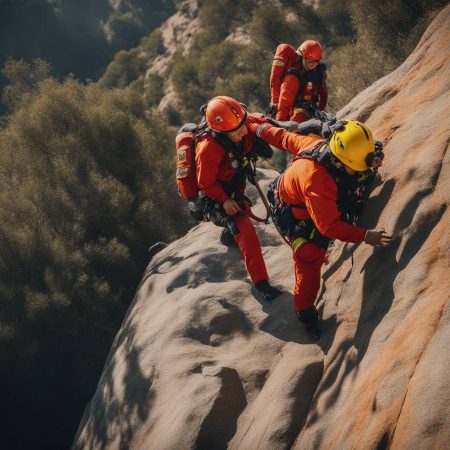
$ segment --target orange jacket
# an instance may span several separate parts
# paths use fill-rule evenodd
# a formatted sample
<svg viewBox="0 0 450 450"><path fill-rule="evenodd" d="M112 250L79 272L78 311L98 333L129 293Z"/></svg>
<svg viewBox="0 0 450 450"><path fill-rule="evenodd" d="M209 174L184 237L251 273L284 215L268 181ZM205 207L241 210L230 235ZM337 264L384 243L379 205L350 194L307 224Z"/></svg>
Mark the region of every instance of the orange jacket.
<svg viewBox="0 0 450 450"><path fill-rule="evenodd" d="M288 69L299 67L300 62L301 60L294 47L288 44L280 44L277 48L273 59L270 80L271 103L278 105L281 85L286 73Z"/></svg>
<svg viewBox="0 0 450 450"><path fill-rule="evenodd" d="M297 99L301 101L309 102L318 96L318 101L317 106L320 110L324 110L327 104L328 94L326 83L326 76L325 67L319 64L313 71L306 71L302 68L298 71L298 75L291 73L287 73L283 79L280 90L278 104L278 111L276 117L277 120L289 120L293 113ZM310 81L312 92L306 93L308 80ZM323 74L322 76L318 75L320 70ZM302 84L302 92L298 92Z"/></svg>
<svg viewBox="0 0 450 450"><path fill-rule="evenodd" d="M294 216L299 219L311 218L320 233L327 237L347 242L363 242L367 229L354 226L342 221L337 206L337 185L331 174L325 166L313 160L300 158L292 163L283 174L280 184L280 196L288 204L304 204L307 209L293 208ZM310 149L316 144L325 140L314 135L310 136L305 136L289 132L283 129L267 125L262 128L255 124L250 126L251 130L260 133L261 139L278 148L286 150L295 155L304 150Z"/></svg>
<svg viewBox="0 0 450 450"><path fill-rule="evenodd" d="M207 134L199 139L196 145L196 154L195 158L196 164L196 175L199 188L204 192L206 196L223 204L229 197L220 183L229 181L235 176L239 169L233 168L231 164L234 158L229 156L224 148L211 135ZM244 154L249 154L252 150L257 136L249 130L248 134L244 136L243 141L240 145ZM248 130L250 123L260 124L267 120L248 114L246 125Z"/></svg>

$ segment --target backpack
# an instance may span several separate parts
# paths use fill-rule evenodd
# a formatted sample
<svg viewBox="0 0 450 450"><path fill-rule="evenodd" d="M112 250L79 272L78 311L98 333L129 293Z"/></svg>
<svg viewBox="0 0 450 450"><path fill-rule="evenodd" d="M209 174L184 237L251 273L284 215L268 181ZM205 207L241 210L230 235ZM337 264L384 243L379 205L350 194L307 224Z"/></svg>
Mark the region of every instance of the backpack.
<svg viewBox="0 0 450 450"><path fill-rule="evenodd" d="M187 123L182 126L178 132L176 138L176 179L179 193L185 200L190 200L196 197L199 191L196 175L195 160L195 149L196 141L200 135L204 133L204 126L191 123Z"/></svg>
<svg viewBox="0 0 450 450"><path fill-rule="evenodd" d="M190 201L197 197L200 191L196 177L195 150L198 139L206 134L210 134L225 150L227 156L233 164L237 165L238 170L233 178L226 182L220 182L223 188L228 195L238 192L245 184L247 176L246 164L247 164L245 155L241 154L228 138L212 131L208 128L206 122L202 120L201 124L190 123L184 124L180 129L176 137L176 177L179 194L185 199Z"/></svg>

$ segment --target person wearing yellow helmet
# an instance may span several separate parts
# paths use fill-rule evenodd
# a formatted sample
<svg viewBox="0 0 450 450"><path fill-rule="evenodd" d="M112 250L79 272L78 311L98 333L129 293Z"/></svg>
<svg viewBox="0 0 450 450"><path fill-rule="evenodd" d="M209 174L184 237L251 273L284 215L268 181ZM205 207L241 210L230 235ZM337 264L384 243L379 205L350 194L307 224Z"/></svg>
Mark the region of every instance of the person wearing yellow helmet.
<svg viewBox="0 0 450 450"><path fill-rule="evenodd" d="M347 168L347 172L355 171L362 172L369 168L366 160L368 155L375 151L375 142L371 131L363 124L354 120L350 120L339 130L334 131L329 144L331 153Z"/></svg>
<svg viewBox="0 0 450 450"><path fill-rule="evenodd" d="M278 148L288 151L294 155L294 159L284 173L277 178L269 190L268 197L273 205L282 205L283 214L290 214L287 226L283 228L283 215L276 218L281 227L281 231L292 247L295 273L294 304L299 320L313 337L320 338L319 315L314 303L320 287L320 272L330 240L337 239L346 242L358 243L363 241L372 246L385 246L394 238L383 229L369 230L343 220L340 206L345 200L345 190L340 189L341 180L371 170L376 170L382 163L383 155L380 148L376 146L372 133L366 125L354 120L340 121L331 126L314 120L297 125L297 131L310 134L298 134L267 124L253 124L248 128L266 142ZM328 136L326 140L318 135Z"/></svg>

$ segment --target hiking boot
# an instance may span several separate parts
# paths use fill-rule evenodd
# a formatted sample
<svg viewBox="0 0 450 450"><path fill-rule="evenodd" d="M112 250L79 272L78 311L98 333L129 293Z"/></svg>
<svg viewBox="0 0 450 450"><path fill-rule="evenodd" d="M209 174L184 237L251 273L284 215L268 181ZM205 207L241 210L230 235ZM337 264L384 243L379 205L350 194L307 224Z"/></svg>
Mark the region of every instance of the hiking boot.
<svg viewBox="0 0 450 450"><path fill-rule="evenodd" d="M220 236L220 242L224 245L228 247L235 246L237 246L237 244L232 234L228 228L224 228L221 233Z"/></svg>
<svg viewBox="0 0 450 450"><path fill-rule="evenodd" d="M270 285L269 281L267 280L262 280L255 284L255 286L258 292L262 294L265 300L270 301L271 301L277 297L282 294L282 291Z"/></svg>
<svg viewBox="0 0 450 450"><path fill-rule="evenodd" d="M317 310L314 305L306 310L300 311L296 311L298 319L304 326L306 332L315 339L319 340L321 336L321 330L319 326L319 315Z"/></svg>

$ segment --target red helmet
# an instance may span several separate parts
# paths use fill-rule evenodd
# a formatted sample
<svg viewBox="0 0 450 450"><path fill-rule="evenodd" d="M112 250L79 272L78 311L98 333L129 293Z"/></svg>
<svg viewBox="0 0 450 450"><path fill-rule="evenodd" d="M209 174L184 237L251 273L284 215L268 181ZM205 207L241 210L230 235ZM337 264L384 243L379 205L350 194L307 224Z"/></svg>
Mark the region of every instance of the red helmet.
<svg viewBox="0 0 450 450"><path fill-rule="evenodd" d="M226 96L217 96L210 100L206 106L205 114L207 123L210 129L214 131L223 133L232 132L240 128L245 122L247 118L247 113L241 104L234 99Z"/></svg>
<svg viewBox="0 0 450 450"><path fill-rule="evenodd" d="M320 43L314 40L307 40L302 43L298 49L298 51L303 58L311 60L318 62L322 59L322 49Z"/></svg>

